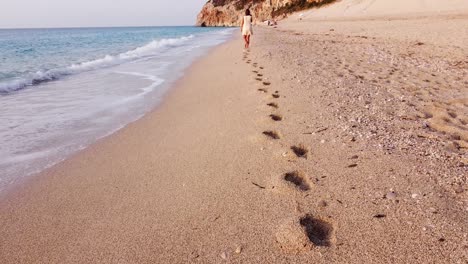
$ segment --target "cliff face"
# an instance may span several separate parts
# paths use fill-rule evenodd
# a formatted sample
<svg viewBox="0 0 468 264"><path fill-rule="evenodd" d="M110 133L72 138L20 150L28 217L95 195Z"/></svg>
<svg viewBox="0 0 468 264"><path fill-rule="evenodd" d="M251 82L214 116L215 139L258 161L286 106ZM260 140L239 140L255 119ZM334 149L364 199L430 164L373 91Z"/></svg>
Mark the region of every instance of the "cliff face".
<svg viewBox="0 0 468 264"><path fill-rule="evenodd" d="M315 7L333 2L336 0L210 0L204 5L197 18L197 26L238 26L240 23L240 19L244 13L245 9L249 8L252 13L254 19L254 23L258 23L270 19L281 18L292 12Z"/></svg>

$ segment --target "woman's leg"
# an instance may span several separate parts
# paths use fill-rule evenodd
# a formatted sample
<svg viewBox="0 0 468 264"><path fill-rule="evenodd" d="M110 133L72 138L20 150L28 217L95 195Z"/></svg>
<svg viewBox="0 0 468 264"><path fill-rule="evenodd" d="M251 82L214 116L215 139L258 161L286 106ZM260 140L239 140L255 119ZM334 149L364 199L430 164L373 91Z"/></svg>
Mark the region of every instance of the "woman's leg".
<svg viewBox="0 0 468 264"><path fill-rule="evenodd" d="M244 40L245 44L244 47L247 48L248 48L248 38L247 40L248 35L243 35Z"/></svg>
<svg viewBox="0 0 468 264"><path fill-rule="evenodd" d="M250 35L247 35L246 38L247 48L249 48L250 44Z"/></svg>

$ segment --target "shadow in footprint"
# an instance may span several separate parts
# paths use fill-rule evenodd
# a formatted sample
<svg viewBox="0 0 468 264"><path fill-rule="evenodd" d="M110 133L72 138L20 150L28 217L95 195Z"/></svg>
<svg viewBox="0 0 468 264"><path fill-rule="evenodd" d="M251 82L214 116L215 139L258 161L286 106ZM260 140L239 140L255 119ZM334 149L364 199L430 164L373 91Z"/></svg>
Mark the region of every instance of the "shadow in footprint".
<svg viewBox="0 0 468 264"><path fill-rule="evenodd" d="M281 96L278 94L272 94L272 97L274 98L278 98Z"/></svg>
<svg viewBox="0 0 468 264"><path fill-rule="evenodd" d="M263 85L268 86L272 84L269 82L263 82Z"/></svg>
<svg viewBox="0 0 468 264"><path fill-rule="evenodd" d="M292 146L291 149L297 157L302 158L307 158L308 150L304 146L300 145L298 146Z"/></svg>
<svg viewBox="0 0 468 264"><path fill-rule="evenodd" d="M262 74L257 74L258 77L262 77L264 75Z"/></svg>
<svg viewBox="0 0 468 264"><path fill-rule="evenodd" d="M323 246L327 247L331 245L331 241L333 234L333 226L329 223L320 219L315 218L310 215L306 215L300 219L300 224L304 229L309 240L316 246Z"/></svg>
<svg viewBox="0 0 468 264"><path fill-rule="evenodd" d="M255 78L255 80L260 81L262 81L262 78Z"/></svg>
<svg viewBox="0 0 468 264"><path fill-rule="evenodd" d="M264 67L259 67L260 69L264 69Z"/></svg>
<svg viewBox="0 0 468 264"><path fill-rule="evenodd" d="M271 103L269 103L266 105L274 108L278 108L278 104L277 104L273 102Z"/></svg>
<svg viewBox="0 0 468 264"><path fill-rule="evenodd" d="M301 173L297 171L292 171L294 172L289 172L284 175L284 180L285 180L292 183L298 189L302 191L306 191L310 190L310 185L308 184L306 179L304 175Z"/></svg>
<svg viewBox="0 0 468 264"><path fill-rule="evenodd" d="M264 131L263 134L272 139L280 139L280 137L278 133L274 131Z"/></svg>
<svg viewBox="0 0 468 264"><path fill-rule="evenodd" d="M264 93L267 93L267 90L262 88L261 88L257 90Z"/></svg>
<svg viewBox="0 0 468 264"><path fill-rule="evenodd" d="M282 117L283 116L272 114L270 116L272 120L277 121L282 121Z"/></svg>

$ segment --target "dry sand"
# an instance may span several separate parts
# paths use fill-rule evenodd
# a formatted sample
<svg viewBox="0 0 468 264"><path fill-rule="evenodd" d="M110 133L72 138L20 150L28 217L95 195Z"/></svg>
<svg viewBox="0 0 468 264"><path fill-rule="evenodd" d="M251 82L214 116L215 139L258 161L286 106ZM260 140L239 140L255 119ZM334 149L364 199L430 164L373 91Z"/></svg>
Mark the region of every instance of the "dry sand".
<svg viewBox="0 0 468 264"><path fill-rule="evenodd" d="M463 0L347 0L343 0L320 9L312 9L292 15L283 25L290 29L318 33L327 33L330 29L334 29L335 33L353 36L367 36L404 41L414 41L428 43L441 47L450 46L451 49L458 50L463 49L466 55L468 47L468 1Z"/></svg>
<svg viewBox="0 0 468 264"><path fill-rule="evenodd" d="M291 19L276 28L256 28L252 50L243 54L241 40L237 38L219 47L198 62L167 96L160 107L140 120L43 173L0 200L0 263L370 263L466 263L468 258L467 145L467 50L453 45L417 43L421 40L384 37L367 28L366 35L357 36L353 31L356 26L372 28L367 20L356 21L349 28L343 23L332 32L326 22ZM399 36L398 32L388 29L388 36ZM466 18L455 23L466 23Z"/></svg>
<svg viewBox="0 0 468 264"><path fill-rule="evenodd" d="M302 12L308 18L342 18L357 17L361 18L366 17L375 17L386 18L390 15L404 16L407 17L412 14L419 14L425 16L432 16L443 13L450 12L464 13L468 11L468 2L464 0L390 0L340 0L335 3L324 8L317 9L313 9Z"/></svg>

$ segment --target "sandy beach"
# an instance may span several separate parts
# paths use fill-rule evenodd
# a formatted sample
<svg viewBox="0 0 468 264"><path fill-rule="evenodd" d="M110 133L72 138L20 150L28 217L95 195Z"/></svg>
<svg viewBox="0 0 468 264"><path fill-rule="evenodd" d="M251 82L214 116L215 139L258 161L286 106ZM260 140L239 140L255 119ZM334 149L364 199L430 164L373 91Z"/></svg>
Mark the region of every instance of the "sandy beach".
<svg viewBox="0 0 468 264"><path fill-rule="evenodd" d="M296 14L279 23L278 28L255 26L252 48L246 52L237 31L233 39L213 49L210 54L198 60L166 95L162 105L144 117L59 164L30 179L0 198L0 263L468 263L468 203L467 186L468 164L468 51L467 44L468 13L451 11L446 14L426 13L403 19L385 15L335 19ZM440 33L448 37L433 37Z"/></svg>

